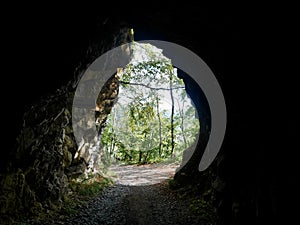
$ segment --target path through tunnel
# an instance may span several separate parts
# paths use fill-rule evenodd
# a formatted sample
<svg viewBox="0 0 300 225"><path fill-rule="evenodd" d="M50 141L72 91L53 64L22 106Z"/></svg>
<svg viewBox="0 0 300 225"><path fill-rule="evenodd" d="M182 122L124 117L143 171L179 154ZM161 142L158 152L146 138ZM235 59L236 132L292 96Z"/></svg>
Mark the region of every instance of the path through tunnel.
<svg viewBox="0 0 300 225"><path fill-rule="evenodd" d="M135 220L135 211L142 207L147 213L142 215L144 221L148 219L150 205L161 199L168 205L158 205L158 220L163 217L164 212L171 209L173 204L179 203L176 213L183 212L187 214L190 202L183 202L177 197L169 195L168 186L175 188L185 185L199 175L199 164L209 139L211 127L210 108L205 95L198 84L189 74L187 68L181 68L180 64L163 53L168 53L168 49L154 44L133 41L132 29L122 28L115 35L109 51L105 41L103 50L93 48L87 58L88 63L84 63L75 70L76 76L53 94L42 98L24 114L22 128L17 138L17 146L12 153L13 159L6 175L0 176L3 189L1 196L1 211L3 220L12 218L20 222L39 223L46 223L47 211L54 214L48 215L51 221L61 211L63 216L60 220L71 219L69 209L85 212L78 208L87 197L82 195L92 195L100 191L113 180L117 186L111 187L120 197L126 188L129 198L122 199L126 205L132 205L130 220ZM123 204L123 202L115 202L110 198L108 208L114 204ZM165 214L167 221L175 214L170 212ZM93 208L98 211L102 203L98 202ZM184 214L180 220L184 223ZM103 212L107 217L110 212ZM134 194L139 193L140 198Z"/></svg>
<svg viewBox="0 0 300 225"><path fill-rule="evenodd" d="M181 69L173 66L171 60L163 55L164 50L147 43L132 42L126 46L120 46L121 53L110 52L105 58L116 57L124 52L130 56L130 61L122 68L116 68L112 66L116 72L111 76L103 74L103 67L101 67L101 59L97 59L86 71L78 85L73 104L73 128L79 147L74 159L81 158L88 164L88 171L95 173L113 163L140 164L157 163L167 161L181 164L177 171L185 170L184 175L190 173L192 177L199 172L199 163L208 141L211 126L210 109L205 95L197 83ZM86 102L93 102L93 97L88 90L98 90L102 87L96 96L96 104L95 115L87 117L85 123L88 127L82 127L82 113L88 112ZM96 124L95 128L90 126Z"/></svg>
<svg viewBox="0 0 300 225"><path fill-rule="evenodd" d="M172 224L184 224L188 221L192 224L216 222L216 216L212 208L211 202L192 195L184 197L170 191L168 186L177 189L186 185L200 174L199 167L200 161L208 141L211 128L210 108L204 93L196 82L182 70L173 66L171 60L162 54L164 50L148 44L134 42L118 48L121 52L112 52L105 56L103 61L95 62L86 71L78 85L73 104L73 112L86 113L91 110L84 124L88 127L83 127L81 114L75 114L73 118L73 125L75 137L80 141L79 150L75 155L75 159L81 158L87 163L86 176L90 174L105 173L113 180L114 184L107 193L114 193L112 199L105 191L101 198L105 203L94 203L89 207L81 210L90 214L95 210L105 207L103 216L98 215L86 219L99 222L110 221L107 217L118 218L120 224L151 224L155 223ZM129 63L125 63L123 67L118 66L115 59L111 66L107 59L125 54L131 53ZM86 100L97 103L92 114L92 109L86 109ZM81 220L86 217L84 213L79 212L71 221ZM90 90L95 90L96 98L91 98ZM198 210L197 206L203 208L204 212L194 213ZM111 207L116 204L116 209L111 212ZM148 217L155 212L150 222ZM199 191L192 186L193 192ZM129 210L120 209L121 205ZM95 78L101 78L98 84ZM117 217L115 210L120 210ZM109 71L107 77L103 72ZM191 90L196 92L187 92Z"/></svg>
<svg viewBox="0 0 300 225"><path fill-rule="evenodd" d="M297 84L286 72L282 73L288 79L276 78L269 69L275 66L273 60L264 72L257 67L260 56L262 66L267 62L265 45L280 33L276 22L276 35L265 39L263 34L271 24L272 19L265 24L260 20L253 26L249 22L258 15L252 12L248 14L242 11L212 10L191 4L181 8L176 3L164 8L153 4L150 8L141 6L139 10L126 6L119 10L113 7L111 14L106 7L93 9L75 11L56 13L45 13L41 11L32 19L22 15L6 34L13 43L8 44L9 78L4 84L12 84L15 93L20 93L18 99L11 99L5 89L3 100L5 130L12 128L13 132L3 132L11 137L2 141L10 147L2 147L0 183L0 223L13 224L9 217L23 224L46 224L47 212L56 211L52 224L62 216L75 210L64 204L69 201L81 204L82 196L71 195L79 192L86 193L103 188L97 182L107 181L103 173L108 160L118 161L123 168L117 189L110 187L90 202L86 210L79 211L74 218L69 218L70 224L87 224L92 221L91 215L109 219L110 215L119 215L133 224L139 223L133 215L140 215L144 218L151 218L158 224L180 217L187 218L188 212L179 207L173 212L176 201L169 198L169 194L180 193L193 199L184 206L189 209L191 204L203 216L211 204L214 209L221 218L219 224L269 224L285 213L297 215L292 203L297 192L297 157L292 157L296 144L298 113L295 107ZM173 68L177 68L178 78L183 80L185 90L197 112L197 119L200 123L199 136L187 163L180 167L184 157L178 154L180 163L168 164L165 177L162 172L164 164L159 162L153 163L158 157L159 151L139 155L140 146L130 146L127 137L134 138L140 133L131 132L120 140L111 141L114 133L109 130L117 127L111 123L114 111L120 106L115 99L121 92L102 91L110 81L117 81L115 88L123 85L129 87L133 80L115 80L114 76L124 70L129 61L108 68L109 74L101 84L95 84L93 76L99 68L93 63L98 57L119 46L132 41L130 27L133 27L138 41L149 39L170 41L190 49L202 58L213 70L224 92L229 117L225 140L220 153L207 170L199 171L199 163L203 160L205 148L215 142L209 143L211 137L219 127L215 127L213 112L206 90L191 75L189 68L181 69L170 55L164 55L171 59ZM94 84L95 89L87 89L93 96L84 96L78 101L83 107L73 110L72 106L76 90L85 72L89 73L84 82ZM141 129L133 126L136 121L132 120L132 127L148 138L154 131L158 133L159 129ZM45 215L36 223L22 219L33 215ZM74 133L82 128L87 129L87 136L78 139ZM162 148L169 161L172 143L161 143L170 146ZM157 139L154 146L146 141L137 144L161 149ZM148 210L144 214L138 209L153 208L155 206L162 207L151 214ZM126 47L119 52L127 60L130 53ZM162 194L157 188L162 179L165 183ZM156 127L158 120L155 101L153 109ZM129 171L138 168L146 174L139 173ZM73 112L81 112L81 116L73 118ZM128 151L121 152L122 144L125 150L134 150L127 156ZM170 125L170 108L166 116ZM97 181L94 186L88 184L93 179ZM171 132L165 132L164 136L172 137ZM20 52L26 54L15 60ZM117 206L126 205L127 211ZM281 40L269 49L275 49ZM284 225L290 217L284 216ZM159 199L168 205L158 204ZM144 179L157 176L156 180ZM115 170L114 163L110 169ZM80 181L74 185L76 178ZM157 181L155 185L147 185ZM166 218L163 222L158 218ZM57 87L66 81L65 85ZM188 223L182 219L182 224Z"/></svg>

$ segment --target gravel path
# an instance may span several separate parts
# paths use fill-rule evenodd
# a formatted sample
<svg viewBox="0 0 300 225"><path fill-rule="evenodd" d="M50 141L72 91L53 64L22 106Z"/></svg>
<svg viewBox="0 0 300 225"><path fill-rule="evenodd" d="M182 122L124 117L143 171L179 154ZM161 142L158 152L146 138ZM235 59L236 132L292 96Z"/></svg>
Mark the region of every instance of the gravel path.
<svg viewBox="0 0 300 225"><path fill-rule="evenodd" d="M174 196L165 194L160 185L140 186L127 186L117 185L106 190L99 198L95 199L85 207L73 218L67 221L65 224L92 224L115 225L146 225L163 224L167 225L182 224L186 225L189 224L202 224L200 218L192 214L189 210L187 203L178 199Z"/></svg>
<svg viewBox="0 0 300 225"><path fill-rule="evenodd" d="M182 224L186 225L201 224L205 225L211 223L204 222L206 218L193 214L189 209L189 202L177 196L168 189L168 183L166 179L173 175L177 165L157 165L153 166L117 166L112 168L113 172L116 173L115 177L116 185L106 188L99 196L80 209L78 213L71 218L66 219L64 222L57 222L57 224L64 224L73 225L77 224L94 225L154 225L158 224L169 225L178 225Z"/></svg>
<svg viewBox="0 0 300 225"><path fill-rule="evenodd" d="M142 186L156 184L171 178L174 176L176 170L180 165L176 163L168 164L161 163L159 164L138 165L116 165L110 167L111 175L115 183L118 184L130 186Z"/></svg>

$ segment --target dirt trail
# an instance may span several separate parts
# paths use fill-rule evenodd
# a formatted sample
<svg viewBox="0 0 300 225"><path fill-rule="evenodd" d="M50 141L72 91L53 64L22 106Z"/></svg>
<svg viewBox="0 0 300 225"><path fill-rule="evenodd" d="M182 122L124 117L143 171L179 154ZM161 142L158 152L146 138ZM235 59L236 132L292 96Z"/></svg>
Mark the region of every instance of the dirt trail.
<svg viewBox="0 0 300 225"><path fill-rule="evenodd" d="M176 170L180 165L176 163L169 164L165 164L161 163L161 164L136 165L119 165L111 166L110 169L112 172L114 180L116 184L132 186L151 185L156 184L173 177Z"/></svg>
<svg viewBox="0 0 300 225"><path fill-rule="evenodd" d="M145 165L141 166L131 165L116 166L110 167L114 175L115 185L106 189L96 198L85 206L81 208L77 214L60 222L58 220L56 224L65 224L72 225L76 224L118 225L155 225L159 224L168 225L176 225L213 224L204 217L200 215L196 215L190 211L190 203L187 199L180 198L169 190L167 179L174 175L175 169L179 166L176 164L165 165L159 164L157 165Z"/></svg>

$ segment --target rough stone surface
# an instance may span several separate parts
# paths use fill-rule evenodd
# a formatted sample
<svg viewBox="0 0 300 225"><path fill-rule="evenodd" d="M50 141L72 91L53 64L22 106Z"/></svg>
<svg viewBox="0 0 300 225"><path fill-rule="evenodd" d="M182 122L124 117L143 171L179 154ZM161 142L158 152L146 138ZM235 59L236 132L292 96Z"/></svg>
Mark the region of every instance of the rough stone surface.
<svg viewBox="0 0 300 225"><path fill-rule="evenodd" d="M75 160L80 160L86 163L88 168L88 172L94 172L99 170L101 155L100 148L101 150L101 135L103 130L106 125L107 117L110 113L115 102L116 102L119 88L119 77L117 73L112 76L111 78L106 81L104 80L100 80L92 79L92 75L97 72L88 69L86 73L85 80L81 81L81 87L88 89L87 83L91 82L104 84L102 88L98 93L98 98L96 99L96 103L88 100L84 94L86 91L79 92L77 99L82 100L82 102L77 103L76 107L73 107L74 112L76 110L78 114L73 114L73 122L76 121L73 125L73 128L77 130L77 133L81 138L79 147L77 152L75 156L74 155ZM96 115L90 121L90 118L78 118L74 115L84 115L90 112L89 110ZM96 132L93 132L95 129L96 126Z"/></svg>
<svg viewBox="0 0 300 225"><path fill-rule="evenodd" d="M65 90L61 89L52 96L44 99L39 103L31 108L24 116L24 121L23 128L17 140L18 146L15 153L15 159L13 163L16 170L12 170L9 174L3 177L2 184L1 213L6 214L12 214L19 211L21 212L29 209L42 203L46 208L46 202L51 201L58 202L67 191L67 183L66 168L72 163L72 156L76 151L76 145L70 128L71 115L67 105L71 95Z"/></svg>
<svg viewBox="0 0 300 225"><path fill-rule="evenodd" d="M1 188L0 193L0 204L1 208L0 215L0 222L6 223L9 219L18 217L19 213L36 213L42 208L58 207L62 202L63 196L69 191L68 186L68 179L76 177L84 173L90 165L94 166L97 162L90 163L93 152L89 151L89 148L93 148L97 143L93 142L85 143L84 147L87 151L80 152L74 137L73 131L71 111L75 89L85 69L86 64L83 66L79 66L75 72L76 76L74 80L70 81L67 85L63 86L54 93L48 96L44 96L25 113L23 119L23 126L17 138L17 146L13 154L13 160L9 165L7 174L1 174L0 179ZM117 94L117 90L118 86L114 79L105 85L105 91L102 91L98 99L97 104L100 110L101 126L105 123L106 115L110 112L114 99ZM118 30L114 37L102 47L98 44L95 48L92 53L88 51L86 59L92 61L99 56L108 48L118 46L126 41L128 34L128 28L123 28ZM95 121L80 121L78 126L95 126ZM108 90L113 86L112 91Z"/></svg>

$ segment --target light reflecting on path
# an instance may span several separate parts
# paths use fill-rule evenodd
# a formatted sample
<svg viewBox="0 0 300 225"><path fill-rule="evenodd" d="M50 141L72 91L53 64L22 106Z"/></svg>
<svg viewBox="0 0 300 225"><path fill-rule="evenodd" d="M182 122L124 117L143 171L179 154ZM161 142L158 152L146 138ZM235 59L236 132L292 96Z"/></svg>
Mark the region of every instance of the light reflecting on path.
<svg viewBox="0 0 300 225"><path fill-rule="evenodd" d="M133 186L148 185L156 184L173 177L175 173L176 168L178 168L180 164L173 163L171 164L160 164L138 165L115 165L110 167L111 173L112 171L113 179L117 184Z"/></svg>

